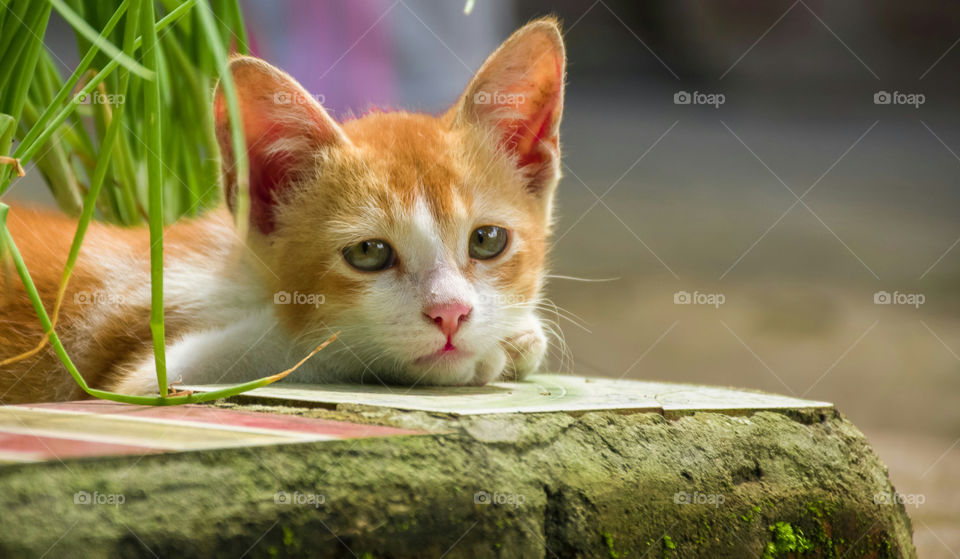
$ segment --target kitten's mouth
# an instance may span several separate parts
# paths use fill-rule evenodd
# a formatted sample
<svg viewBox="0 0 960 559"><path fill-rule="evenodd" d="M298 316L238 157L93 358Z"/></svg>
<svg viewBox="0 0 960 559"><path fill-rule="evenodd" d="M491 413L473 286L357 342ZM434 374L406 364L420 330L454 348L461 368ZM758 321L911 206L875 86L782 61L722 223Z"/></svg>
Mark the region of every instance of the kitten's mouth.
<svg viewBox="0 0 960 559"><path fill-rule="evenodd" d="M432 353L424 355L415 359L414 363L419 365L428 364L435 364L443 362L454 362L468 357L473 353L459 349L453 345L449 338L442 348Z"/></svg>

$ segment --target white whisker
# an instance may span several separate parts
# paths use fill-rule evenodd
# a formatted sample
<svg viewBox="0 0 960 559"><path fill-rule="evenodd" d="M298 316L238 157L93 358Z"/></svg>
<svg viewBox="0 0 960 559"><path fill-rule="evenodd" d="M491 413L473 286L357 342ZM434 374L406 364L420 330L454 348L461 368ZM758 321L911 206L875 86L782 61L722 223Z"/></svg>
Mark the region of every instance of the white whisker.
<svg viewBox="0 0 960 559"><path fill-rule="evenodd" d="M574 276L562 275L550 274L543 276L548 279L559 279L573 281L596 283L617 281L623 278L620 277L602 278L583 278Z"/></svg>

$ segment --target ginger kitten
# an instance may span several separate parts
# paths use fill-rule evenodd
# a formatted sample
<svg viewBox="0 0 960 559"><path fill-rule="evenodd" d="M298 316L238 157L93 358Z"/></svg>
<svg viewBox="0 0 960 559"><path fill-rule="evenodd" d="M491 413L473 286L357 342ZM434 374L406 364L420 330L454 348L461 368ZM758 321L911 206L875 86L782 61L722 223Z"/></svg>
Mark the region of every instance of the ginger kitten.
<svg viewBox="0 0 960 559"><path fill-rule="evenodd" d="M438 117L404 112L377 112L338 124L293 78L261 60L241 56L230 63L240 102L250 164L251 232L246 242L236 235L226 209L166 229L165 286L168 378L189 384L238 382L274 373L291 366L334 331L342 331L339 342L312 358L290 378L300 383L355 382L415 385L481 385L497 378L521 378L541 365L548 345L536 308L543 281L552 198L560 176L559 127L563 103L565 52L556 20L542 18L519 29L486 61L452 108ZM148 231L93 223L64 301L57 331L78 368L92 386L132 394L157 393L148 321L150 305ZM56 214L13 207L8 221L49 312L76 223ZM0 401L6 403L73 399L84 397L49 347L36 356L0 368ZM0 277L0 361L34 347L44 335L17 276ZM224 99L219 89L215 96L216 130L222 153L227 206L235 208L236 185Z"/></svg>

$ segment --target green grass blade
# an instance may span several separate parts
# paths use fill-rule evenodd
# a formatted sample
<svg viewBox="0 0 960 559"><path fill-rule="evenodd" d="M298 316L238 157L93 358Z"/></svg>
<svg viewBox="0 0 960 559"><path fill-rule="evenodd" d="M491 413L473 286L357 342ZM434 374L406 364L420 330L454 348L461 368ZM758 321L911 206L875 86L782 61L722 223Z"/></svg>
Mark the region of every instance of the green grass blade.
<svg viewBox="0 0 960 559"><path fill-rule="evenodd" d="M11 115L0 113L0 156L6 154L12 144L12 141L17 128L17 121ZM13 166L9 164L0 165L0 174L7 173L13 174Z"/></svg>
<svg viewBox="0 0 960 559"><path fill-rule="evenodd" d="M91 27L88 23L61 0L47 0L53 7L73 28L96 47L135 74L146 80L155 80L155 71L143 66L127 55Z"/></svg>
<svg viewBox="0 0 960 559"><path fill-rule="evenodd" d="M9 145L12 141L16 128L16 119L7 114L0 114L0 146Z"/></svg>
<svg viewBox="0 0 960 559"><path fill-rule="evenodd" d="M233 30L235 34L237 45L237 52L244 55L249 54L249 48L247 35L241 8L239 0L228 0L227 4L231 19L234 25Z"/></svg>
<svg viewBox="0 0 960 559"><path fill-rule="evenodd" d="M234 157L234 164L237 180L236 207L236 215L235 219L238 237L245 240L249 226L250 201L249 196L249 166L241 116L235 88L229 68L229 61L224 48L220 41L218 30L213 20L213 14L207 1L203 0L198 3L198 15L210 48L215 58L227 106L227 110L231 126L231 147Z"/></svg>
<svg viewBox="0 0 960 559"><path fill-rule="evenodd" d="M157 379L161 398L166 398L168 390L166 370L163 294L163 280L164 170L160 155L162 148L162 112L159 81L144 83L144 90L146 149L149 224L150 240L151 300L150 328L152 332ZM141 0L141 26L143 30L143 60L146 68L155 73L159 64L159 54L154 16L153 0Z"/></svg>

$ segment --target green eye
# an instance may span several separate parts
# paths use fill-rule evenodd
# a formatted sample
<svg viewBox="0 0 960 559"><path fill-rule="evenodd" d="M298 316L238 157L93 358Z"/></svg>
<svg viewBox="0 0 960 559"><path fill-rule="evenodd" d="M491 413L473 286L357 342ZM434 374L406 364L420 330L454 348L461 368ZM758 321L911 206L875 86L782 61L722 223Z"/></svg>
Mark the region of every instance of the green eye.
<svg viewBox="0 0 960 559"><path fill-rule="evenodd" d="M362 271L381 271L394 265L396 259L393 249L387 242L380 240L366 240L343 249L342 253L346 261L355 268Z"/></svg>
<svg viewBox="0 0 960 559"><path fill-rule="evenodd" d="M483 260L494 258L503 252L507 245L508 239L508 231L504 228L497 226L482 226L472 232L469 241L469 254L471 258Z"/></svg>

